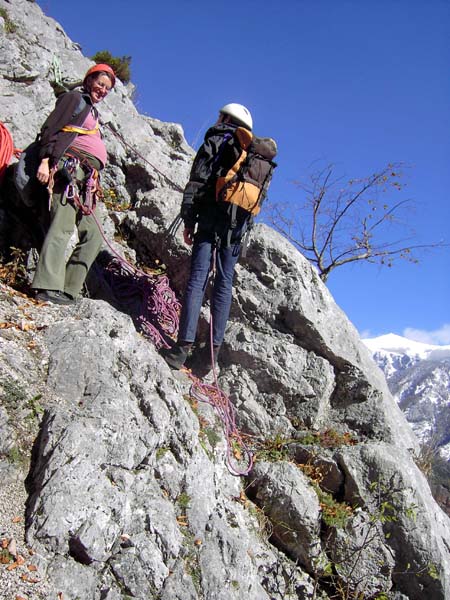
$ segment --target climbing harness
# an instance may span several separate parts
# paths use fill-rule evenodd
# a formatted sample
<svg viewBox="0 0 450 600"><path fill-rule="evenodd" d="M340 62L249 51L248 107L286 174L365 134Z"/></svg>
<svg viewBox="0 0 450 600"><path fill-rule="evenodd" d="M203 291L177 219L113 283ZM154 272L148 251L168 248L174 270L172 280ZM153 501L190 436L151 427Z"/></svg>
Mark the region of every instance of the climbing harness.
<svg viewBox="0 0 450 600"><path fill-rule="evenodd" d="M12 137L9 131L5 125L0 121L0 184L2 183L6 170L10 162L13 155L17 157L19 156L21 151L15 148L13 142Z"/></svg>

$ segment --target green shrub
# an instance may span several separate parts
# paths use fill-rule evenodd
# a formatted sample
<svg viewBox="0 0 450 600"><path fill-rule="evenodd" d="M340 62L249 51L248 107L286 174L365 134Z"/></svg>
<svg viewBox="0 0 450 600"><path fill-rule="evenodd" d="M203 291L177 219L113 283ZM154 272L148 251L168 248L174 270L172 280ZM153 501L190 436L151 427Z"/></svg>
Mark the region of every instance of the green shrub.
<svg viewBox="0 0 450 600"><path fill-rule="evenodd" d="M0 8L0 15L4 20L5 26L4 24L5 32L8 33L15 33L17 30L17 25L12 21L11 21L7 12L5 8Z"/></svg>
<svg viewBox="0 0 450 600"><path fill-rule="evenodd" d="M113 57L109 51L104 50L96 53L96 54L90 58L97 63L102 63L107 64L112 67L117 77L125 84L129 83L131 79L131 69L130 71L131 56Z"/></svg>

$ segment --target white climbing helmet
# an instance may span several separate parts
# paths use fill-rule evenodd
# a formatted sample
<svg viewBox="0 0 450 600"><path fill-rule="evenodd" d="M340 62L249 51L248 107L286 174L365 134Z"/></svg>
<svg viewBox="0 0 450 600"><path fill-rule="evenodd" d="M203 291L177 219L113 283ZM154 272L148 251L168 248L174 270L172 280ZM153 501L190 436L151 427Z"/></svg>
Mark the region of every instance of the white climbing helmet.
<svg viewBox="0 0 450 600"><path fill-rule="evenodd" d="M244 106L240 104L236 103L229 103L222 107L219 112L230 116L239 123L252 130L253 124L253 120L250 111Z"/></svg>

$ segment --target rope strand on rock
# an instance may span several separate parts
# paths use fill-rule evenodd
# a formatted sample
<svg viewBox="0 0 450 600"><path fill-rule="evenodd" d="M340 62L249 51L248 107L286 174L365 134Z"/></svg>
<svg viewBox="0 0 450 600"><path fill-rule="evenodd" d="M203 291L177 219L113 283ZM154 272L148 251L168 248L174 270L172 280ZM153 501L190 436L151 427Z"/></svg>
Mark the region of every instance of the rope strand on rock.
<svg viewBox="0 0 450 600"><path fill-rule="evenodd" d="M164 173L153 164L145 157L136 150L132 145L128 143L122 135L113 126L110 122L102 123L102 125L107 126L112 133L128 148L137 156L146 163L161 176L177 191L183 193L184 189L172 180Z"/></svg>

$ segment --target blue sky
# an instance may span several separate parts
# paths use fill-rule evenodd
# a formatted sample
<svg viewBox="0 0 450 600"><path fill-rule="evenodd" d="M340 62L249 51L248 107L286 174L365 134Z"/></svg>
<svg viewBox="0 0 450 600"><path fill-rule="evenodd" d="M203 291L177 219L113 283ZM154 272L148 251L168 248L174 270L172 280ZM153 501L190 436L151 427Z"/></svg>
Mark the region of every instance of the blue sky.
<svg viewBox="0 0 450 600"><path fill-rule="evenodd" d="M229 101L241 102L252 110L256 134L274 137L279 144L278 166L269 195L271 202L297 201L299 192L292 182L310 175L314 161L335 162L340 173L350 178L365 177L390 162L409 163L405 194L415 202L415 212L409 216L409 224L416 234L416 244L450 240L450 2L443 0L292 0L266 3L250 0L178 0L125 2L117 0L78 1L74 4L53 0L40 0L38 4L61 25L87 56L105 48L117 56L131 55L132 82L136 85L136 106L141 113L183 125L187 141L197 149L208 126L216 119L218 108ZM391 269L364 264L343 267L331 275L327 285L338 303L364 337L392 332L428 342L450 344L450 248L424 253L418 265L399 263Z"/></svg>

